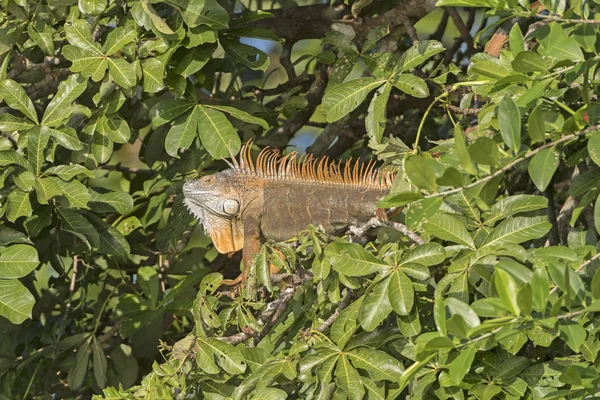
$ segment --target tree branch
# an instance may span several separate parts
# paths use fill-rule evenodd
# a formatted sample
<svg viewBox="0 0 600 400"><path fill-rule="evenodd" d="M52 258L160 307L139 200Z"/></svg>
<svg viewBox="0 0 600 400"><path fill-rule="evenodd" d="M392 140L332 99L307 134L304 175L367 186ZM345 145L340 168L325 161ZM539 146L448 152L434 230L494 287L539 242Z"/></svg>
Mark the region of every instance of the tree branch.
<svg viewBox="0 0 600 400"><path fill-rule="evenodd" d="M483 177L467 185L437 193L424 196L425 199L432 198L441 197L461 192L461 191L475 187L481 183L486 182L508 171L520 163L533 157L540 152L544 150L592 132L600 130L600 125L593 125L581 131L561 137L560 139L545 144L539 147L527 154L518 158L491 174Z"/></svg>

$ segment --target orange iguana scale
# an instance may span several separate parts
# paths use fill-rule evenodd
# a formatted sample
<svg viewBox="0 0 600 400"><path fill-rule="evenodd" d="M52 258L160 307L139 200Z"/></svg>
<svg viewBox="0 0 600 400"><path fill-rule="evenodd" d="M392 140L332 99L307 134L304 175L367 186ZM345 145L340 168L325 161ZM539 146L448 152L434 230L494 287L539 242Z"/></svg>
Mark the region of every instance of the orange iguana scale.
<svg viewBox="0 0 600 400"><path fill-rule="evenodd" d="M261 242L266 239L281 241L293 238L310 224L322 226L329 234L343 233L348 226L365 223L375 215L382 216L375 204L388 193L395 176L393 171L385 169L375 169L375 162L364 163L359 161L335 162L325 158L314 158L310 155L299 155L296 151L283 157L269 148L262 149L254 163L251 156L252 143L248 142L241 149L239 161L232 157L229 169L185 183L183 189L186 205L204 227L219 252L225 254L242 250L244 270L237 279L223 283L232 284L245 281L252 258L260 250Z"/></svg>

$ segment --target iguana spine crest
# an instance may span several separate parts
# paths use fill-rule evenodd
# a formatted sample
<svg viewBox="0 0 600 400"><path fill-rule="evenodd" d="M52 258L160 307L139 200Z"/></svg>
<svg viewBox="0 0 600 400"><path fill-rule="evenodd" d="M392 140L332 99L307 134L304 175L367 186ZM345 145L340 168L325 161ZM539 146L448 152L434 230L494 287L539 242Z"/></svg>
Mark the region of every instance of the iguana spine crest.
<svg viewBox="0 0 600 400"><path fill-rule="evenodd" d="M312 182L349 187L360 187L382 189L386 189L392 186L396 173L390 169L384 168L375 169L376 163L372 160L365 164L359 160L352 162L352 159L336 162L326 157L317 158L309 154L301 154L295 152L282 156L271 148L266 147L261 150L254 163L251 156L252 141L247 141L240 151L239 161L232 155L232 162L228 162L229 166L238 173L264 178L282 180Z"/></svg>

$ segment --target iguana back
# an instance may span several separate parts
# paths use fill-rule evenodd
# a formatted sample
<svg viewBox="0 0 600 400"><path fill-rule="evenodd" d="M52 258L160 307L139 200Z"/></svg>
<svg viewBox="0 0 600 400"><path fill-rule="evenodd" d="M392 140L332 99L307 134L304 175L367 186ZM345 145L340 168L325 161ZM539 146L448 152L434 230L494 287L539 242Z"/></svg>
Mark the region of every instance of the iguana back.
<svg viewBox="0 0 600 400"><path fill-rule="evenodd" d="M295 152L282 157L269 148L263 149L254 163L251 156L251 142L242 147L239 161L233 158L229 169L184 184L184 193L188 207L204 226L220 253L229 253L243 249L245 271L255 253L259 251L261 238L280 241L292 238L311 224L322 226L328 234L343 233L348 226L362 224L377 214L376 202L388 193L394 178L393 171L376 169L374 164L348 161L344 164L331 162L326 158L316 159L309 155L300 156ZM242 273L241 280L246 278Z"/></svg>

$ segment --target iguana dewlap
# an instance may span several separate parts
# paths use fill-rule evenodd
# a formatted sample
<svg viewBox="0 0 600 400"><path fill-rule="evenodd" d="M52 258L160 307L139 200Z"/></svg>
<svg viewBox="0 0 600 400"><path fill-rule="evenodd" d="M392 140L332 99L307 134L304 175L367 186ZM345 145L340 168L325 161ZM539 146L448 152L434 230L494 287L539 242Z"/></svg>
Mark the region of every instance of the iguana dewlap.
<svg viewBox="0 0 600 400"><path fill-rule="evenodd" d="M326 158L316 159L306 155L300 156L295 152L282 157L268 148L261 151L255 163L250 156L251 142L242 147L239 161L234 159L227 170L187 182L183 189L186 205L204 227L220 253L231 253L243 249L244 272L230 284L245 280L248 268L254 255L260 250L261 241L266 239L281 241L292 238L311 224L321 226L330 234L343 233L348 226L365 223L377 213L377 202L389 192L394 176L391 171L374 169L374 163L347 162L342 169L341 163L335 164Z"/></svg>

